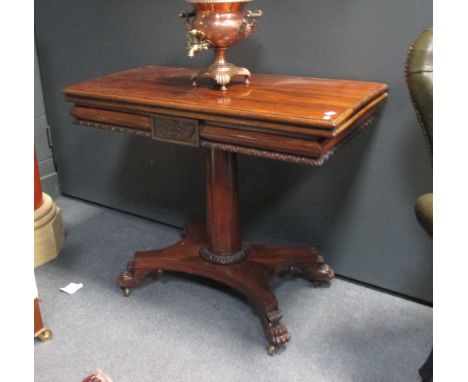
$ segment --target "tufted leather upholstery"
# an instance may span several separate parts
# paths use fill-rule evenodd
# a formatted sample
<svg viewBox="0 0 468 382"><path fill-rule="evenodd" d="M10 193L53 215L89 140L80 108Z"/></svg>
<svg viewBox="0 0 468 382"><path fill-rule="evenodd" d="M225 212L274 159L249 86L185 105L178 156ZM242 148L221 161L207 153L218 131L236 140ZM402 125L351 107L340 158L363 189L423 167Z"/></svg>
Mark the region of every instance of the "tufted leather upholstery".
<svg viewBox="0 0 468 382"><path fill-rule="evenodd" d="M433 230L433 193L429 193L423 195L418 198L416 204L415 208L417 217L419 222L424 229L432 236Z"/></svg>
<svg viewBox="0 0 468 382"><path fill-rule="evenodd" d="M405 74L412 101L424 132L429 151L432 159L433 131L433 34L432 27L422 33L413 44L409 51ZM424 229L432 236L433 230L433 193L420 196L416 203L415 209L418 220ZM432 351L423 366L418 370L423 382L433 382L433 354Z"/></svg>
<svg viewBox="0 0 468 382"><path fill-rule="evenodd" d="M406 78L411 97L421 124L423 128L428 145L429 151L432 156L433 130L433 30L430 28L422 33L413 44L409 51L406 68Z"/></svg>
<svg viewBox="0 0 468 382"><path fill-rule="evenodd" d="M413 104L415 108L419 120L423 128L429 152L432 158L433 138L433 34L432 27L421 34L410 48L407 60L405 76ZM417 217L420 223L429 234L432 235L433 215L433 193L426 194L418 198L415 208Z"/></svg>

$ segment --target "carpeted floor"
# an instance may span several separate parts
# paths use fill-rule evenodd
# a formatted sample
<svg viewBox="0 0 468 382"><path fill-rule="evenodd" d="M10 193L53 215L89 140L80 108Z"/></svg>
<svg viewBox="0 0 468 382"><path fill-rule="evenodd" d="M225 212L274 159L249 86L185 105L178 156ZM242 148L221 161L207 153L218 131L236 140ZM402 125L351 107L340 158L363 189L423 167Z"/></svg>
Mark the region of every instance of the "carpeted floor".
<svg viewBox="0 0 468 382"><path fill-rule="evenodd" d="M432 308L338 279L327 288L313 288L309 282L299 278L286 277L275 281L275 290L284 316L283 321L293 338L284 350L271 357L266 354L266 343L260 323L250 307L239 297L219 286L182 275L166 274L162 281L147 280L126 299L116 284L116 279L135 251L165 246L179 239L179 230L130 215L68 198L59 198L57 202L61 208L67 234L64 247L59 258L35 270L45 325L54 332L54 341L35 344L35 380L41 382L78 382L97 368L103 369L115 382L194 381L326 381L371 381L394 382L419 381L418 370L432 347ZM83 283L84 287L72 296L58 290L71 282Z"/></svg>

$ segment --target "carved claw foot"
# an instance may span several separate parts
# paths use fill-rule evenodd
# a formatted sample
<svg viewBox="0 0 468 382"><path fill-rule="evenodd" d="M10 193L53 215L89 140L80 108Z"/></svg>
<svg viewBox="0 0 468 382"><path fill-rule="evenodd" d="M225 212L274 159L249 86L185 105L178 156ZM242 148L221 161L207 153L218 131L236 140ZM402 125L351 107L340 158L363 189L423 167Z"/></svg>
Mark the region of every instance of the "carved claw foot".
<svg viewBox="0 0 468 382"><path fill-rule="evenodd" d="M264 326L266 336L270 344L268 354L272 355L275 350L280 346L288 342L291 338L286 327L279 322L282 317L282 313L278 310L274 310L267 312L264 319L261 320ZM271 354L269 353L271 349Z"/></svg>
<svg viewBox="0 0 468 382"><path fill-rule="evenodd" d="M272 324L268 329L268 336L271 343L275 346L283 345L283 344L287 343L290 339L291 338L286 327L278 323L279 324Z"/></svg>
<svg viewBox="0 0 468 382"><path fill-rule="evenodd" d="M314 264L302 267L301 267L307 279L314 281L314 286L316 282L321 285L325 282L334 278L335 277L335 273L331 267L327 264L326 264L321 256L318 256L317 262Z"/></svg>
<svg viewBox="0 0 468 382"><path fill-rule="evenodd" d="M134 262L132 261L127 264L126 269L122 272L118 279L118 286L122 288L125 296L128 297L131 292L131 288L138 286L142 281L148 274L148 271L142 271L134 269Z"/></svg>
<svg viewBox="0 0 468 382"><path fill-rule="evenodd" d="M121 274L119 278L119 285L122 287L126 286L130 286L134 281L134 262L132 261L127 264L126 268Z"/></svg>

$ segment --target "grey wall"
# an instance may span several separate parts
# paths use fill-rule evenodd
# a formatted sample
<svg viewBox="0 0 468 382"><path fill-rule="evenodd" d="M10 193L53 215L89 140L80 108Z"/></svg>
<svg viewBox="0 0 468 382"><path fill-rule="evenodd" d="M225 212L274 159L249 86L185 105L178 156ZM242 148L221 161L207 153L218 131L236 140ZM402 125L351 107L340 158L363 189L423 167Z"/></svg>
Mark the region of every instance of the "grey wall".
<svg viewBox="0 0 468 382"><path fill-rule="evenodd" d="M59 182L54 162L50 130L47 121L44 104L40 70L35 46L34 57L34 139L41 181L42 191L54 198L60 196Z"/></svg>
<svg viewBox="0 0 468 382"><path fill-rule="evenodd" d="M320 169L247 157L239 157L242 217L245 235L250 239L303 244L316 244L339 274L425 300L432 300L432 242L418 225L414 215L414 202L419 195L432 190L431 164L403 79L404 62L408 47L421 31L432 25L432 2L428 0L301 0L277 1L257 0L251 7L265 11L256 35L231 51L231 61L247 66L255 72L380 81L390 84L390 96L379 121ZM63 102L60 92L66 85L122 69L152 64L200 67L208 63L210 55L206 53L192 60L186 59L184 28L176 14L189 6L182 1L127 0L79 1L37 0L36 5L36 38L43 77L46 106L54 138L61 188L64 193L181 226L186 215L204 212L203 151L75 126L68 115L69 106Z"/></svg>

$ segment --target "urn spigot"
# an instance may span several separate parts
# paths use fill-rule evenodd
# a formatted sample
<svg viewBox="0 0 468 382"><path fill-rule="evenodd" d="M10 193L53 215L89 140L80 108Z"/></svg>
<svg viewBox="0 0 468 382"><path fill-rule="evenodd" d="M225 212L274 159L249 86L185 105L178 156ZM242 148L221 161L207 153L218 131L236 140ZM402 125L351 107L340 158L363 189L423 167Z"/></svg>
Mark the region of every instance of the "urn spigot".
<svg viewBox="0 0 468 382"><path fill-rule="evenodd" d="M204 33L195 29L193 29L189 31L188 30L187 35L188 40L187 43L188 57L194 57L195 54L206 50L214 46L212 42L206 39L206 37Z"/></svg>

